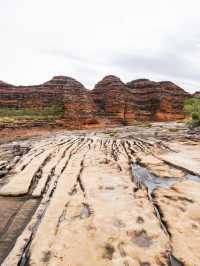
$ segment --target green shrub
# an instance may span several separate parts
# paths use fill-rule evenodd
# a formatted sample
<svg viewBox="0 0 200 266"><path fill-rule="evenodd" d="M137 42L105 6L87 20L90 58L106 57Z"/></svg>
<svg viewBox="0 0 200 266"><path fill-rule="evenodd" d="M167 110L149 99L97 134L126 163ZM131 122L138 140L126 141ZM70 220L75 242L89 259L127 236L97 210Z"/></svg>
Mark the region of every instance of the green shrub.
<svg viewBox="0 0 200 266"><path fill-rule="evenodd" d="M190 115L194 112L198 113L199 115L200 113L200 99L198 98L193 98L186 100L184 105L184 109L186 113Z"/></svg>
<svg viewBox="0 0 200 266"><path fill-rule="evenodd" d="M33 121L46 120L50 121L62 117L64 113L64 107L61 105L53 105L51 106L45 107L41 109L31 108L16 109L6 108L0 108L0 123L17 123L29 121Z"/></svg>
<svg viewBox="0 0 200 266"><path fill-rule="evenodd" d="M192 120L191 122L193 126L199 126L200 124L200 98L192 98L187 100L186 100L184 104L184 109L186 113L186 114L190 116Z"/></svg>
<svg viewBox="0 0 200 266"><path fill-rule="evenodd" d="M193 112L192 115L192 120L200 120L200 116L197 112Z"/></svg>

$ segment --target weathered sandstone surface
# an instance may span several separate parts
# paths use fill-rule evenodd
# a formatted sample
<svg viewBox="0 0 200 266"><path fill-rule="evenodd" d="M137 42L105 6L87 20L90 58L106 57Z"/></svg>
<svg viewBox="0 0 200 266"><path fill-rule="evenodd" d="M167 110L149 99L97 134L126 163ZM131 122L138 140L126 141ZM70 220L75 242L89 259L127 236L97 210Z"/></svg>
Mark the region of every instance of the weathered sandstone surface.
<svg viewBox="0 0 200 266"><path fill-rule="evenodd" d="M75 131L65 131L42 137L0 145L0 171L2 175L0 179L0 265L5 266L27 265L34 266L46 265L53 266L95 266L111 265L128 266L200 266L199 250L200 236L200 181L198 164L200 167L200 135L194 137L183 123L170 123L153 123L149 126L134 126L103 129Z"/></svg>
<svg viewBox="0 0 200 266"><path fill-rule="evenodd" d="M55 105L63 106L64 110L64 115L62 120L62 124L69 128L93 127L107 125L127 125L132 124L135 120L142 121L164 121L182 119L184 118L183 105L184 100L190 95L174 84L170 82L155 82L145 79L137 80L124 84L118 77L112 76L106 76L103 80L96 84L95 88L89 92L81 83L71 78L63 76L56 76L51 80L43 84L35 86L14 86L0 81L0 104L1 108L13 108L17 109L26 108L38 108L38 110L48 106Z"/></svg>

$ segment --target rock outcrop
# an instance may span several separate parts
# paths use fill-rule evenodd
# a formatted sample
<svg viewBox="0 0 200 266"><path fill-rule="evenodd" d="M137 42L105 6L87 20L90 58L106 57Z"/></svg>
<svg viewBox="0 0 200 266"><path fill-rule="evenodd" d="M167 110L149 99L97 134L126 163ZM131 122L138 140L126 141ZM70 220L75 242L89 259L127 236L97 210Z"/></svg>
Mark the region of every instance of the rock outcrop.
<svg viewBox="0 0 200 266"><path fill-rule="evenodd" d="M160 88L159 97L160 101L158 110L156 111L155 116L155 120L159 120L163 121L170 120L175 120L182 119L186 116L185 115L183 111L184 103L185 99L189 97L189 94L184 91L184 90L173 83L168 81L164 81L166 82L159 82L158 85L159 90Z"/></svg>
<svg viewBox="0 0 200 266"><path fill-rule="evenodd" d="M24 108L38 108L38 109L54 105L60 105L64 107L64 121L65 125L69 128L78 128L82 126L87 126L98 122L95 119L95 106L88 90L80 83L74 79L69 77L61 76L57 76L45 83L37 86L15 86L2 82L0 84L0 104L1 108L13 108L17 109Z"/></svg>
<svg viewBox="0 0 200 266"><path fill-rule="evenodd" d="M60 95L62 96L62 103L64 107L64 118L65 122L68 127L76 128L83 127L81 126L87 127L91 125L94 125L98 123L95 116L96 112L96 107L93 101L89 91L79 82L72 78L63 76L56 76L50 81L43 84L50 89L51 87L51 91L58 90Z"/></svg>
<svg viewBox="0 0 200 266"><path fill-rule="evenodd" d="M184 119L183 104L184 100L190 95L172 82L156 82L145 79L134 80L126 84L121 81L118 77L110 75L105 77L103 80L96 84L95 88L91 91L87 90L81 83L72 78L63 76L57 76L43 84L35 86L14 86L4 82L0 81L0 104L1 108L11 108L15 109L32 108L36 108L40 109L52 105L61 105L64 109L63 124L70 128L79 128L91 126L110 125L128 125L136 121L160 121Z"/></svg>
<svg viewBox="0 0 200 266"><path fill-rule="evenodd" d="M145 120L149 121L153 120L158 121L163 121L180 119L184 118L183 106L184 100L190 95L182 89L173 83L167 81L161 82L157 82L151 81L147 79L140 79L127 83L127 85L131 90L134 96L133 98L134 104L134 108L136 115L136 120Z"/></svg>
<svg viewBox="0 0 200 266"><path fill-rule="evenodd" d="M62 92L61 88L56 88L55 86L53 90L48 84L43 84L35 86L15 86L2 82L0 84L0 104L1 108L14 108L18 109L25 108L42 108L46 106L53 105L61 102L62 100L62 96L61 92Z"/></svg>
<svg viewBox="0 0 200 266"><path fill-rule="evenodd" d="M133 103L132 99L130 97L130 92L126 86L118 77L109 75L111 76L106 76L103 80L96 84L95 88L91 92L92 97L97 107L97 115L108 119L109 123L116 124L127 124L134 120Z"/></svg>
<svg viewBox="0 0 200 266"><path fill-rule="evenodd" d="M27 265L32 266L64 266L68 265L79 266L122 266L200 266L200 260L199 246L200 240L200 199L199 195L200 187L199 168L200 152L200 138L194 140L192 133L189 140L183 123L166 123L162 128L159 123L155 123L150 127L136 125L128 127L117 127L113 129L74 131L63 131L43 137L12 142L0 146L0 170L7 171L0 180L0 266L6 266ZM170 132L171 125L179 131ZM161 136L165 136L165 141L161 140ZM110 134L115 132L114 136Z"/></svg>
<svg viewBox="0 0 200 266"><path fill-rule="evenodd" d="M110 122L114 124L118 123L125 124L131 124L134 120L141 121L164 121L180 119L184 118L183 106L184 100L190 95L179 87L171 82L156 82L145 79L138 79L125 84L118 78L114 76L107 76L95 86L94 90L91 92L93 99L97 106L98 110L98 114L107 117Z"/></svg>

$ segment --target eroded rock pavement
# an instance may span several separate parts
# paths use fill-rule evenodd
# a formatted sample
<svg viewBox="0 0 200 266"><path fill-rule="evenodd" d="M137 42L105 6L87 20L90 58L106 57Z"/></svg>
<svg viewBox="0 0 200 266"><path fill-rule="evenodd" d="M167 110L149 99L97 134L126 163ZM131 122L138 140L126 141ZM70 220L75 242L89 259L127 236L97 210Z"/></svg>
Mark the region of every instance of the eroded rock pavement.
<svg viewBox="0 0 200 266"><path fill-rule="evenodd" d="M62 132L39 138L33 138L25 141L8 143L0 146L0 263L4 266L45 265L82 266L110 265L123 266L147 266L166 265L179 266L183 265L192 266L200 266L200 142L198 132L193 134L183 124L169 123L158 123L144 126L142 125L91 131Z"/></svg>

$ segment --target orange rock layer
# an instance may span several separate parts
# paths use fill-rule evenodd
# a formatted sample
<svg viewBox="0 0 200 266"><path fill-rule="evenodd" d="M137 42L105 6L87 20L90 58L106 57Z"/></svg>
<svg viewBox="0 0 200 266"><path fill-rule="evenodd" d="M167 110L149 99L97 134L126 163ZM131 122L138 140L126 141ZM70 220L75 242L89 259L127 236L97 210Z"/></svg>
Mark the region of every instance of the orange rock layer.
<svg viewBox="0 0 200 266"><path fill-rule="evenodd" d="M96 85L92 91L88 90L79 82L71 78L63 76L56 76L51 80L43 84L35 86L14 86L0 81L0 108L36 108L40 109L50 105L61 104L64 108L64 114L63 121L66 127L71 128L77 128L110 125L128 125L136 121L164 121L175 120L184 118L183 105L184 100L190 96L187 92L171 82L155 82L145 79L135 80L125 84L118 77L112 76L107 76Z"/></svg>

